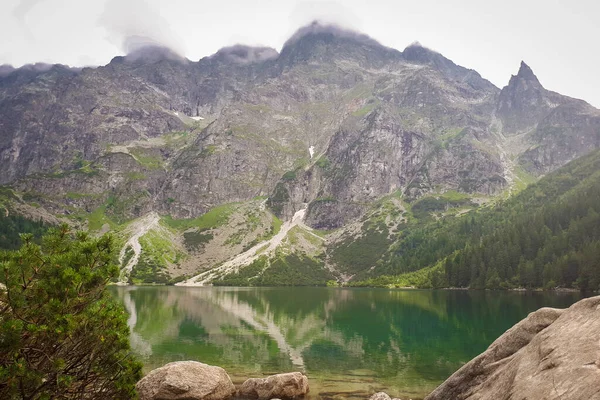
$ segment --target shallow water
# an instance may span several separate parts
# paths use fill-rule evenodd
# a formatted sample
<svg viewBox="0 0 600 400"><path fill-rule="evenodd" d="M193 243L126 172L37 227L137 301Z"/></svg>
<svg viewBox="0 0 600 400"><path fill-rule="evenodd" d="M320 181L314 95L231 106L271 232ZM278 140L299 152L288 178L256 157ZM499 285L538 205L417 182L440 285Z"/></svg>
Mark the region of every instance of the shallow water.
<svg viewBox="0 0 600 400"><path fill-rule="evenodd" d="M112 287L111 291L123 302L130 313L131 342L135 352L140 354L147 371L171 361L195 360L225 368L236 384L249 377L259 377L280 372L301 371L308 375L311 389L310 398L366 398L374 392L384 390L394 397L418 399L423 397L465 363L481 352L507 329L531 312L545 306L564 308L581 299L580 293L568 293L357 289L300 287L288 288L258 288Z"/></svg>

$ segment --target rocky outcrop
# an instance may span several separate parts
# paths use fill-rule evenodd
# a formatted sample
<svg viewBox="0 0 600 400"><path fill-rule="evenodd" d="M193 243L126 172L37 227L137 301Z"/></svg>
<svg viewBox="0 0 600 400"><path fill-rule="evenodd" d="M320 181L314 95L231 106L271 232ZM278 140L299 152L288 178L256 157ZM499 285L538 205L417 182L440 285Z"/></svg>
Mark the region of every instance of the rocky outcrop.
<svg viewBox="0 0 600 400"><path fill-rule="evenodd" d="M235 394L236 389L226 371L222 368L192 361L174 362L152 371L135 385L141 400L218 400L230 398Z"/></svg>
<svg viewBox="0 0 600 400"><path fill-rule="evenodd" d="M288 399L303 396L309 392L308 378L300 372L287 373L274 375L264 378L252 378L245 381L238 390L238 396L251 399L270 399L277 398Z"/></svg>
<svg viewBox="0 0 600 400"><path fill-rule="evenodd" d="M564 310L544 308L532 313L500 337L483 353L465 365L428 396L425 400L444 400L448 399L465 400L492 399L496 400L521 399L570 400L600 400L600 296L583 300Z"/></svg>

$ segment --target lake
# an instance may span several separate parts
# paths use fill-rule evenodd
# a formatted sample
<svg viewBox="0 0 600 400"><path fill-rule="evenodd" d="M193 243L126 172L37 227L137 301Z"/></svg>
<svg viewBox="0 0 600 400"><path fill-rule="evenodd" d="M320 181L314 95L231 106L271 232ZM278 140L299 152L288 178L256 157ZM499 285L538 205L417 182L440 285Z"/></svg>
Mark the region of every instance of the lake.
<svg viewBox="0 0 600 400"><path fill-rule="evenodd" d="M499 336L530 312L544 306L564 308L582 298L579 293L510 292L431 290L366 289L299 287L263 288L175 287L111 287L111 292L122 301L130 314L131 341L133 349L141 358L147 371L173 361L194 360L225 368L236 384L248 378L299 370L307 374L311 388L310 399L327 398L368 398L372 393L383 390L395 397L418 399L428 393L464 364L483 351Z"/></svg>

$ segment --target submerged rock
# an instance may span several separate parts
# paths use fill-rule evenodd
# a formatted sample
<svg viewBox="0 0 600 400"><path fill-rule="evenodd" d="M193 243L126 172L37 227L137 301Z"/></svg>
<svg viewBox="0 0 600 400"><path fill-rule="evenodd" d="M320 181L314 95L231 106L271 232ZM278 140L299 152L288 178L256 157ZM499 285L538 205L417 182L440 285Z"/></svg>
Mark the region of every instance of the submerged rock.
<svg viewBox="0 0 600 400"><path fill-rule="evenodd" d="M229 398L235 394L236 389L226 371L222 368L193 361L184 361L182 362L173 362L152 371L137 383L136 387L140 400L217 400Z"/></svg>
<svg viewBox="0 0 600 400"><path fill-rule="evenodd" d="M425 400L444 400L449 399L464 400L503 399L588 400L600 400L600 296L582 300L565 310L543 308L533 313L510 329L493 343L486 351L465 365L429 395Z"/></svg>
<svg viewBox="0 0 600 400"><path fill-rule="evenodd" d="M300 372L287 373L274 375L264 378L252 378L245 381L239 389L238 393L240 397L255 399L291 398L302 396L309 392L308 378Z"/></svg>

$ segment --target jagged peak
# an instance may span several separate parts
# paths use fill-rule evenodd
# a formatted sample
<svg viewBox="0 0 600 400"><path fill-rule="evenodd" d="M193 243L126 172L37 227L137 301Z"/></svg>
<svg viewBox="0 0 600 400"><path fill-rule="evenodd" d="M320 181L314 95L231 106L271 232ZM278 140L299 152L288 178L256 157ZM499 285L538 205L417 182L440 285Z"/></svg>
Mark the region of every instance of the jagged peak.
<svg viewBox="0 0 600 400"><path fill-rule="evenodd" d="M236 44L236 45L225 47L219 50L214 54L206 58L206 59L238 64L247 64L258 63L277 58L279 54L275 49L269 47L255 46Z"/></svg>
<svg viewBox="0 0 600 400"><path fill-rule="evenodd" d="M384 47L379 42L367 35L348 28L343 27L337 24L316 20L311 23L298 29L285 43L282 50L282 54L285 49L305 38L311 36L326 35L343 39L350 39L365 45Z"/></svg>
<svg viewBox="0 0 600 400"><path fill-rule="evenodd" d="M539 82L537 78L530 67L523 61L521 61L520 67L517 76L524 79L530 80L534 80Z"/></svg>

